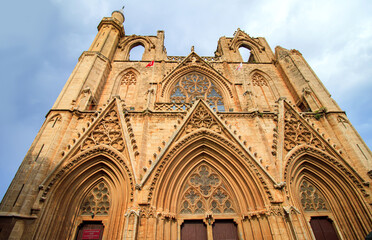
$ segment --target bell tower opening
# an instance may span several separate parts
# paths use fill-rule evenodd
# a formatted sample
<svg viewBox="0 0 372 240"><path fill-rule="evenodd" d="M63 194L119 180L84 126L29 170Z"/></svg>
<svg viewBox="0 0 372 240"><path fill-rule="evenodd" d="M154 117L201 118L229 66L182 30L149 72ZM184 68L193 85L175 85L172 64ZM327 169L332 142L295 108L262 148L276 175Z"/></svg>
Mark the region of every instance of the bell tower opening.
<svg viewBox="0 0 372 240"><path fill-rule="evenodd" d="M143 45L139 44L134 46L130 49L129 54L129 60L132 61L141 61L145 50L145 47Z"/></svg>
<svg viewBox="0 0 372 240"><path fill-rule="evenodd" d="M251 51L250 48L249 48L245 46L241 46L239 49L239 52L241 56L242 60L242 62L254 63L255 61L254 56Z"/></svg>

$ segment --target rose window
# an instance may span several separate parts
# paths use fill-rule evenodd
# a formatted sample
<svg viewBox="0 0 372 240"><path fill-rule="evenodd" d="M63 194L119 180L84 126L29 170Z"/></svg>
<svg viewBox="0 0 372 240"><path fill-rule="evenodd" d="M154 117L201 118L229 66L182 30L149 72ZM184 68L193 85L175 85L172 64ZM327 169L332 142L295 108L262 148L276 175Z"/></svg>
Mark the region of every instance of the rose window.
<svg viewBox="0 0 372 240"><path fill-rule="evenodd" d="M223 98L221 93L214 83L205 76L201 74L193 72L182 77L177 81L172 90L170 98L171 102L176 103L192 103L199 99L205 100L215 111L224 111L225 109L223 102Z"/></svg>

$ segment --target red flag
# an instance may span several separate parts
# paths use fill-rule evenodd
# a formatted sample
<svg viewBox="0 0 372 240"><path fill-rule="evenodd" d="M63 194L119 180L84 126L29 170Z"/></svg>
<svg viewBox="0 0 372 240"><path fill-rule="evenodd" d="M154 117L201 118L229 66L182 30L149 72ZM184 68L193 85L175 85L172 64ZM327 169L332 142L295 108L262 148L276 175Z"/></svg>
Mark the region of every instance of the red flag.
<svg viewBox="0 0 372 240"><path fill-rule="evenodd" d="M152 61L146 65L146 67L150 67L154 65L154 61Z"/></svg>

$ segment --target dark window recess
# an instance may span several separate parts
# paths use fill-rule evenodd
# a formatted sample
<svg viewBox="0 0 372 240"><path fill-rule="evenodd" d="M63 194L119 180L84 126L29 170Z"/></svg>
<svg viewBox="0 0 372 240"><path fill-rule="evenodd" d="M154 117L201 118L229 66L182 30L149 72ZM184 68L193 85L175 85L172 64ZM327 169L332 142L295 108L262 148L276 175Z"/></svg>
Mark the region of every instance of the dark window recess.
<svg viewBox="0 0 372 240"><path fill-rule="evenodd" d="M310 221L310 224L314 234L316 240L339 240L338 236L331 220L327 217L312 217Z"/></svg>
<svg viewBox="0 0 372 240"><path fill-rule="evenodd" d="M96 104L92 101L88 107L88 110L95 110L96 108Z"/></svg>
<svg viewBox="0 0 372 240"><path fill-rule="evenodd" d="M298 108L303 112L311 112L311 110L307 105L302 102L299 104L298 103Z"/></svg>
<svg viewBox="0 0 372 240"><path fill-rule="evenodd" d="M101 240L103 235L104 226L103 226L102 222L94 221L85 221L79 226L78 231L78 233L76 239L77 240L82 240L86 239L95 240Z"/></svg>
<svg viewBox="0 0 372 240"><path fill-rule="evenodd" d="M207 228L203 221L201 220L185 220L183 224L181 226L181 240L207 240Z"/></svg>
<svg viewBox="0 0 372 240"><path fill-rule="evenodd" d="M234 222L233 220L215 220L214 224L213 225L213 240L236 240L240 239L238 237L237 226Z"/></svg>

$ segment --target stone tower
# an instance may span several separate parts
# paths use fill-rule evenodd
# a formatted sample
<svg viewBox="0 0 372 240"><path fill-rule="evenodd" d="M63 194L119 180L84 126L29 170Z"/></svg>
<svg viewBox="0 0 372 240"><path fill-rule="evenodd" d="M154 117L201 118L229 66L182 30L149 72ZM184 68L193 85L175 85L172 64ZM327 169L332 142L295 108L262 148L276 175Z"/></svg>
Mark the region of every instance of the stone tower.
<svg viewBox="0 0 372 240"><path fill-rule="evenodd" d="M220 37L214 56L207 57L199 56L192 47L189 56L168 56L164 44L164 31L158 31L156 36L125 35L123 14L116 10L111 17L103 18L98 27L98 33L88 51L83 52L76 66L41 128L1 203L0 210L0 239L268 239L363 239L372 229L370 186L372 153L299 52L278 47L273 52L264 38L254 38L238 29L232 37ZM143 46L144 52L141 61L130 61L130 51L137 46ZM244 48L250 50L250 57L243 60L240 51Z"/></svg>

